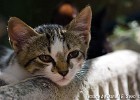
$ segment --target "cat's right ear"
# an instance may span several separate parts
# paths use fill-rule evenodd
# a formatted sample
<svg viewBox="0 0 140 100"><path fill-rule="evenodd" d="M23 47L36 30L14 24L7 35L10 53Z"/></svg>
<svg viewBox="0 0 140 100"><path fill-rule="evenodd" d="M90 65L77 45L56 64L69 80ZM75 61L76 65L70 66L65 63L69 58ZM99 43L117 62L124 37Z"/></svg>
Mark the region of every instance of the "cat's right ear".
<svg viewBox="0 0 140 100"><path fill-rule="evenodd" d="M75 18L70 22L71 23L66 26L67 30L71 31L75 31L76 34L74 35L78 35L79 38L86 44L88 44L90 40L90 31L91 25L92 15L92 11L90 6L85 7L79 14L78 14L76 18Z"/></svg>
<svg viewBox="0 0 140 100"><path fill-rule="evenodd" d="M19 19L15 17L11 17L8 22L8 30L9 38L11 45L16 52L18 52L21 48L22 50L22 46L25 45L30 38L37 35L37 33L29 26Z"/></svg>

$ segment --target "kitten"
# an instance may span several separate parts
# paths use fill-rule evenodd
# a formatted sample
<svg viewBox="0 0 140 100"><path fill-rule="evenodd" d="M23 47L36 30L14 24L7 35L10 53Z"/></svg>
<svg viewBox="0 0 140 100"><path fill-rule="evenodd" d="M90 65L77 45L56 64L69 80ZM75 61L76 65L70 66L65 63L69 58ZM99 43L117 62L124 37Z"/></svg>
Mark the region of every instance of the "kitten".
<svg viewBox="0 0 140 100"><path fill-rule="evenodd" d="M58 85L62 86L66 85L71 82L71 81L75 76L78 71L82 68L82 64L83 64L86 58L87 50L89 45L90 39L90 29L92 13L90 6L87 6L87 7L83 9L77 17L70 22L67 26L63 27L59 25L43 25L39 26L34 29L29 26L19 19L15 17L11 17L9 20L8 25L8 30L10 42L14 50L14 54L10 49L6 54L5 56L10 57L7 59L10 59L9 63L7 64L5 68L1 68L0 77L1 80L8 84L22 80L33 76L40 75L46 77L51 80ZM4 59L0 56L0 60ZM9 53L9 51L11 52L13 53Z"/></svg>

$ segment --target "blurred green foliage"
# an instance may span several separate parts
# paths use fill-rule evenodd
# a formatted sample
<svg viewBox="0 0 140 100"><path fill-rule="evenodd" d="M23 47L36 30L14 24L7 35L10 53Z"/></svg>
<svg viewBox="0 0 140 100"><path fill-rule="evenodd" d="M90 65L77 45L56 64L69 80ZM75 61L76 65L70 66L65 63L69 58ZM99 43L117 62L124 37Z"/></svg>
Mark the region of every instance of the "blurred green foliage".
<svg viewBox="0 0 140 100"><path fill-rule="evenodd" d="M113 32L113 36L112 34L108 39L111 44L113 49L115 50L126 49L134 50L135 51L140 52L140 26L137 21L134 21L130 22L126 25L128 26L127 28L121 25L117 25Z"/></svg>

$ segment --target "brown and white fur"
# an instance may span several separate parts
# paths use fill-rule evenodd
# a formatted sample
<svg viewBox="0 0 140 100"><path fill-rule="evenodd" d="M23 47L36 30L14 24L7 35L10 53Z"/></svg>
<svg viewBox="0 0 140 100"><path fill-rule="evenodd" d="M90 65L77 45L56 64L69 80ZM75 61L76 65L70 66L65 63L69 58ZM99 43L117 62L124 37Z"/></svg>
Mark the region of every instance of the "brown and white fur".
<svg viewBox="0 0 140 100"><path fill-rule="evenodd" d="M10 59L9 63L6 68L3 69L0 74L0 79L5 81L8 84L12 82L16 82L33 76L39 75L47 77L49 79L58 85L63 86L69 84L71 81L75 76L78 71L80 71L85 60L88 47L90 39L90 29L92 14L91 8L88 5L87 7L83 9L77 17L70 22L67 26L63 27L59 25L43 25L39 26L34 29L29 26L19 19L15 17L11 17L8 22L8 30L10 42L14 50L14 53L10 54L11 59Z"/></svg>

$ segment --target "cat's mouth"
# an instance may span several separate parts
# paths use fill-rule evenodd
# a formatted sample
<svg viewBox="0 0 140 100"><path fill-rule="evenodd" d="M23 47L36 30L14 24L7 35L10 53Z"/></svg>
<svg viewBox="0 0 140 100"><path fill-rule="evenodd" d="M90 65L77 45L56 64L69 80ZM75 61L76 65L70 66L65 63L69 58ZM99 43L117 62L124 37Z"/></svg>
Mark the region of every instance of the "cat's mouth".
<svg viewBox="0 0 140 100"><path fill-rule="evenodd" d="M64 76L63 78L55 82L61 82L68 81L68 78L67 80Z"/></svg>

